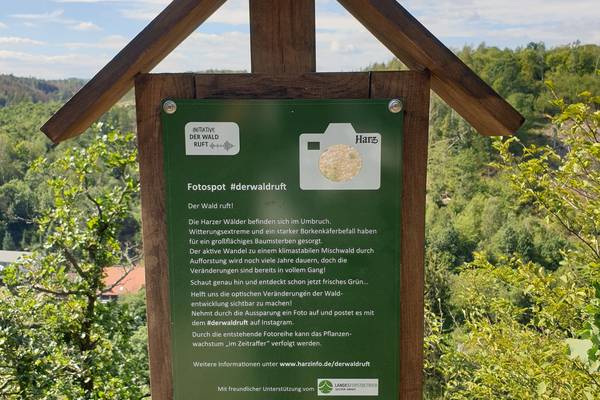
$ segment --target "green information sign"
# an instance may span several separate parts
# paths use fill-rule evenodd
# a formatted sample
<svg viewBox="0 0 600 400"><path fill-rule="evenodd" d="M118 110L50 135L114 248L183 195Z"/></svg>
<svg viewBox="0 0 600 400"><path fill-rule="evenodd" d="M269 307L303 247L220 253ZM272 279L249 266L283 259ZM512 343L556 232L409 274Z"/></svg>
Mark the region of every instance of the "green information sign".
<svg viewBox="0 0 600 400"><path fill-rule="evenodd" d="M312 399L321 396L352 396L356 398L396 399L399 389L400 230L402 113L389 112L387 100L182 100L162 115L165 165L174 391L175 400L218 399Z"/></svg>

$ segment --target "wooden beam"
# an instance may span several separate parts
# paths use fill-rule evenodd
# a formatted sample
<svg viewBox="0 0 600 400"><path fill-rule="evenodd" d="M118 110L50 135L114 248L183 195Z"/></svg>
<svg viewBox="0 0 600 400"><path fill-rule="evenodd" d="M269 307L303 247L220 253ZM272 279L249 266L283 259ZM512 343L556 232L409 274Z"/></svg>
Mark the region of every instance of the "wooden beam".
<svg viewBox="0 0 600 400"><path fill-rule="evenodd" d="M371 98L392 98L396 97L404 99L405 116L404 120L402 181L401 262L401 297L400 378L400 400L413 400L422 398L423 384L424 301L425 235L425 218L428 139L430 88L430 80L428 72L407 72L402 75L391 72L373 72L371 79Z"/></svg>
<svg viewBox="0 0 600 400"><path fill-rule="evenodd" d="M294 74L316 71L315 18L315 0L250 0L251 61L252 61L252 73L289 73Z"/></svg>
<svg viewBox="0 0 600 400"><path fill-rule="evenodd" d="M80 134L121 99L124 94L133 87L135 75L149 71L153 68L223 4L226 0L175 0L138 35L108 64L42 127L42 131L54 142L57 143Z"/></svg>
<svg viewBox="0 0 600 400"><path fill-rule="evenodd" d="M226 99L230 98L247 99L257 98L264 99L364 99L369 97L369 72L357 72L355 73L317 73L277 75L263 74L202 74L196 75L196 98Z"/></svg>
<svg viewBox="0 0 600 400"><path fill-rule="evenodd" d="M144 260L146 280L148 334L151 380L151 399L164 400L171 400L173 396L170 307L166 216L162 134L160 115L161 100L169 97L181 99L194 98L195 89L193 75L177 74L179 75L162 75L158 79L150 75L141 75L136 80L136 93L138 137L141 188Z"/></svg>
<svg viewBox="0 0 600 400"><path fill-rule="evenodd" d="M412 69L429 69L432 75L431 84L433 90L472 125L481 134L490 136L514 134L524 123L524 117L501 97L395 0L337 0L403 62Z"/></svg>

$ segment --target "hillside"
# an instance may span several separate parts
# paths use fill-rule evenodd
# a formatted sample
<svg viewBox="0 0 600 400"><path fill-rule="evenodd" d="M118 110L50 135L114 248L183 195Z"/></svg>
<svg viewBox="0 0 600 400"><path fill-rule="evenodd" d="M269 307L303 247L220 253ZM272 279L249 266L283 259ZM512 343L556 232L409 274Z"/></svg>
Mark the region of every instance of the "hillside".
<svg viewBox="0 0 600 400"><path fill-rule="evenodd" d="M28 78L18 77L11 75L0 75L0 107L8 106L22 102L31 102L36 103L54 101L65 102L85 84L86 80L72 78L63 80L45 80L33 78Z"/></svg>
<svg viewBox="0 0 600 400"><path fill-rule="evenodd" d="M30 77L19 77L12 75L0 74L0 107L5 107L24 102L37 103L57 102L63 103L70 99L75 93L84 86L87 81L83 79L73 78L58 80L46 80ZM134 91L130 90L120 101L120 105L131 105L135 103ZM204 70L197 73L243 73L247 71L224 70Z"/></svg>

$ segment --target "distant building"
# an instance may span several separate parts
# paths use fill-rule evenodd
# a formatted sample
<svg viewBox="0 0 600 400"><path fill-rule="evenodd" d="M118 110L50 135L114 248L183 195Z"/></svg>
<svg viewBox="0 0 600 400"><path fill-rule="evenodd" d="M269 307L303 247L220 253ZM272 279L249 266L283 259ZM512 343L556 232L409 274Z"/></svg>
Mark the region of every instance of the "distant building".
<svg viewBox="0 0 600 400"><path fill-rule="evenodd" d="M131 269L119 266L105 268L104 287L109 289L101 294L101 299L106 300L113 300L123 295L136 293L140 290L145 287L145 269L141 266L137 266ZM7 266L18 261L23 257L32 254L29 252L0 250L0 272ZM2 283L0 277L0 284Z"/></svg>
<svg viewBox="0 0 600 400"><path fill-rule="evenodd" d="M104 288L111 288L107 291L102 293L101 298L104 300L113 300L123 295L136 293L140 290L145 287L145 269L139 265L135 267L127 274L128 269L120 266L119 266L105 268Z"/></svg>
<svg viewBox="0 0 600 400"><path fill-rule="evenodd" d="M5 267L13 263L17 262L20 258L31 254L30 252L16 251L12 251L0 250L0 271Z"/></svg>

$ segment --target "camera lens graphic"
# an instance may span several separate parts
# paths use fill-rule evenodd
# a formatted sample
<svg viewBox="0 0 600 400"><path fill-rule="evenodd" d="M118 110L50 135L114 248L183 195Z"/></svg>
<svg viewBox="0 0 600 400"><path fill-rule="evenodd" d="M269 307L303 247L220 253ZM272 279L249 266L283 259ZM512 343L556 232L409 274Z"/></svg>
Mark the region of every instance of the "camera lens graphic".
<svg viewBox="0 0 600 400"><path fill-rule="evenodd" d="M319 161L319 168L322 175L329 180L335 182L345 182L350 180L357 176L361 169L363 164L362 158L360 154L354 147L344 144L338 144L328 147L321 155Z"/></svg>

